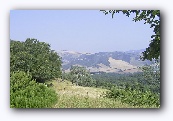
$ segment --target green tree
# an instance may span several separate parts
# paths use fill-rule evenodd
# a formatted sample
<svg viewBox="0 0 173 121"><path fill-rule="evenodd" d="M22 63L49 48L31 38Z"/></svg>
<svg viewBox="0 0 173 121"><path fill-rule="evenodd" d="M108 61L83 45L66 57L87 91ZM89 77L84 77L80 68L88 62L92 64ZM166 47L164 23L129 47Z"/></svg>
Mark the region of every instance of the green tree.
<svg viewBox="0 0 173 121"><path fill-rule="evenodd" d="M72 83L75 83L80 86L90 86L88 87L93 86L94 86L95 82L92 78L88 70L87 71L85 67L76 66L72 66L70 70L71 79Z"/></svg>
<svg viewBox="0 0 173 121"><path fill-rule="evenodd" d="M11 72L18 71L30 72L33 78L36 79L37 82L43 82L46 80L52 79L53 78L57 78L61 76L61 59L56 52L50 49L50 45L44 42L40 42L36 39L32 39L28 38L25 42L16 41L12 40L10 42L10 70Z"/></svg>
<svg viewBox="0 0 173 121"><path fill-rule="evenodd" d="M160 93L160 62L156 62L156 63L149 66L148 65L146 66L141 67L142 71L143 71L143 75L144 79L147 84L149 89L153 92L158 93Z"/></svg>
<svg viewBox="0 0 173 121"><path fill-rule="evenodd" d="M144 20L144 24L150 24L150 28L154 28L153 29L154 34L150 37L152 38L148 48L146 48L146 49L143 53L143 57L140 58L144 60L146 59L150 60L154 59L158 59L160 56L160 11L158 10L99 10L102 11L106 15L110 13L111 15L112 13L112 18L114 17L115 13L119 13L121 12L127 16L129 17L132 14L130 13L135 13L135 18L134 16L133 21L139 21Z"/></svg>

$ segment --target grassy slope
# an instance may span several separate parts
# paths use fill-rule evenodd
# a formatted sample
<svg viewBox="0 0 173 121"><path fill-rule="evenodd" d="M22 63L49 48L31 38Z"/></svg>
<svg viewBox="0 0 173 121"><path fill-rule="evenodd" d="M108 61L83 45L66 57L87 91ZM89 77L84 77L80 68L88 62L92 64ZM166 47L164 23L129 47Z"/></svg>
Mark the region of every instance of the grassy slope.
<svg viewBox="0 0 173 121"><path fill-rule="evenodd" d="M67 81L62 82L58 81L52 81L52 82L54 85L54 87L53 87L56 91L58 95L57 94L58 98L57 104L53 107L56 108L137 108L139 107L134 107L127 104L123 104L119 101L112 100L107 98L104 98L100 95L109 90L104 89L89 87L85 87L73 85L71 82Z"/></svg>

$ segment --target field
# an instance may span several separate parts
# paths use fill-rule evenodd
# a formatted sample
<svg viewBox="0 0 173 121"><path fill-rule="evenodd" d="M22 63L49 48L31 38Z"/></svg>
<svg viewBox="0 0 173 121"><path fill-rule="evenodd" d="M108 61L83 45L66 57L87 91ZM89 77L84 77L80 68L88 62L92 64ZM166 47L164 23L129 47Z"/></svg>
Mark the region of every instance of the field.
<svg viewBox="0 0 173 121"><path fill-rule="evenodd" d="M55 86L51 87L54 88L56 91L58 98L58 100L55 106L52 107L55 108L140 108L142 107L137 107L131 106L127 104L124 104L117 100L113 100L108 98L103 97L104 93L109 90L99 88L89 87L85 87L73 85L71 82L67 81L65 81L61 82L61 80L57 80L57 81L48 82L51 83Z"/></svg>

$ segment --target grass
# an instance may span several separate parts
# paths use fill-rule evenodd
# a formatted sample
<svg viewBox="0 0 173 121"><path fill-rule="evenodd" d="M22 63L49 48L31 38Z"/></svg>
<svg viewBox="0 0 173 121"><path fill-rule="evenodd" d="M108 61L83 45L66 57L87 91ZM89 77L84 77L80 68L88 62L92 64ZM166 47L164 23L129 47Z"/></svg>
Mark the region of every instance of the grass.
<svg viewBox="0 0 173 121"><path fill-rule="evenodd" d="M85 87L73 85L71 82L67 81L61 82L60 78L59 80L50 82L53 83L54 86L53 87L56 91L57 92L58 100L56 104L53 108L138 108L140 107L129 106L131 105L120 103L122 102L114 100L107 98L105 98L101 95L105 92L109 90L99 88L89 87Z"/></svg>
<svg viewBox="0 0 173 121"><path fill-rule="evenodd" d="M72 96L66 95L59 95L58 98L59 98L57 103L54 108L126 108L130 107L128 105L124 105L119 102L113 100L101 98L95 98L87 97L76 95Z"/></svg>

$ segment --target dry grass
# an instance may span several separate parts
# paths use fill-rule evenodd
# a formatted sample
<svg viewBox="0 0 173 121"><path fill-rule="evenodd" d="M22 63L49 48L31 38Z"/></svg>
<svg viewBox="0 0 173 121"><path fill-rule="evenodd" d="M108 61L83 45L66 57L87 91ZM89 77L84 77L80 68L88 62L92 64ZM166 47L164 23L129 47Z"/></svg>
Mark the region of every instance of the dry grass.
<svg viewBox="0 0 173 121"><path fill-rule="evenodd" d="M113 100L106 98L92 98L87 96L73 95L63 94L64 95L59 94L61 95L58 95L58 101L54 108L135 108L132 106L130 106L126 104L122 104L121 102Z"/></svg>
<svg viewBox="0 0 173 121"><path fill-rule="evenodd" d="M120 60L113 59L111 56L108 61L109 61L109 64L110 62L109 66L107 66L101 63L100 64L96 64L100 67L98 68L93 68L95 67L89 68L91 72L98 72L100 71L107 72L111 73L109 72L124 73L130 73L128 72L132 73L142 71L138 69L137 66L134 66L127 62ZM121 69L123 72L120 72Z"/></svg>
<svg viewBox="0 0 173 121"><path fill-rule="evenodd" d="M105 92L109 90L97 88L91 87L85 87L73 85L71 82L67 81L60 82L60 80L58 81L53 81L54 88L58 94L66 94L71 95L75 96L73 95L88 96L94 98L98 98Z"/></svg>
<svg viewBox="0 0 173 121"><path fill-rule="evenodd" d="M55 108L136 108L132 106L130 106L127 104L123 104L119 101L111 100L113 99L104 98L103 99L102 94L109 90L104 89L89 87L85 87L73 85L71 82L67 81L61 82L60 78L59 80L51 82L55 85L54 86L53 88L56 90L58 98L58 102L57 103L54 107Z"/></svg>

